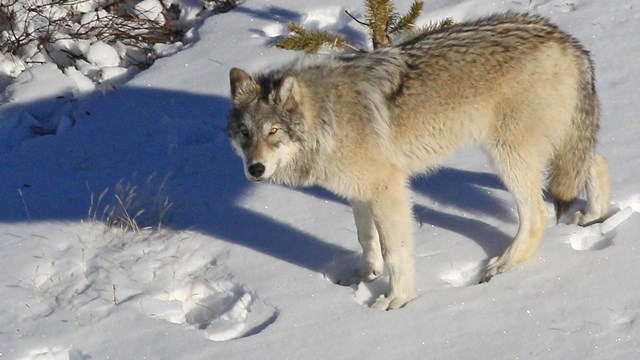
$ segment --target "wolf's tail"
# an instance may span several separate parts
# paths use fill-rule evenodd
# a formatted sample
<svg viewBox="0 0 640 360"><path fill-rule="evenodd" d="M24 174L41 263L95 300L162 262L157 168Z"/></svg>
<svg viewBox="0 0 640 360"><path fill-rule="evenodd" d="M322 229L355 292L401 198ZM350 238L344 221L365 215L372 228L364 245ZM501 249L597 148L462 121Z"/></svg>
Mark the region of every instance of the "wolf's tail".
<svg viewBox="0 0 640 360"><path fill-rule="evenodd" d="M560 144L555 150L549 165L549 189L555 205L557 219L567 212L569 207L585 187L587 191L587 206L586 210L590 217L596 217L588 221L597 219L608 211L610 193L607 161L600 155L595 153L596 135L599 127L598 123L600 112L599 103L595 88L595 83L592 64L586 53L581 58L583 65L579 70L581 75L578 85L578 100L575 106L571 129Z"/></svg>

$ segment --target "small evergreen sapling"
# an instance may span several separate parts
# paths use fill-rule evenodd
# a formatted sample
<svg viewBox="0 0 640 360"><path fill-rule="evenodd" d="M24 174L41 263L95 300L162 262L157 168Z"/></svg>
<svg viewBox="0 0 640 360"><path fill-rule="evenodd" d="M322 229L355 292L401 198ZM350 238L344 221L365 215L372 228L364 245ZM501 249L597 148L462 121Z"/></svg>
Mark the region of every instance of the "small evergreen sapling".
<svg viewBox="0 0 640 360"><path fill-rule="evenodd" d="M376 49L393 45L393 37L399 37L403 34L412 34L417 32L415 24L424 7L424 2L420 0L414 0L408 12L403 15L399 14L395 6L391 0L365 0L364 4L365 10L364 21L359 20L347 12L347 14L357 22L369 29L373 49ZM347 43L344 36L329 31L317 30L307 30L298 24L290 23L288 28L291 33L275 46L291 50L304 50L311 53L315 53L323 46L334 48L350 47L355 50L362 51Z"/></svg>

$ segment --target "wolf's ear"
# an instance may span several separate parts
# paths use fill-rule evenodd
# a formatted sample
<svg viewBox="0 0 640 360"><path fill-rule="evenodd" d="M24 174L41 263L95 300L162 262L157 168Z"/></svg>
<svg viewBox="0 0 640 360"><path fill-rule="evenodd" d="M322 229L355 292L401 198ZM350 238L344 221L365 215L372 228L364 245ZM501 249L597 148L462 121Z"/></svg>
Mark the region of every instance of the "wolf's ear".
<svg viewBox="0 0 640 360"><path fill-rule="evenodd" d="M297 105L301 103L301 92L299 82L295 74L294 75L291 71L287 71L283 73L279 88L276 90L277 98L277 102L283 106L288 109L296 107Z"/></svg>
<svg viewBox="0 0 640 360"><path fill-rule="evenodd" d="M255 81L248 73L241 69L237 68L232 68L229 74L231 91L232 101L236 101L237 98L248 93L257 87L257 83Z"/></svg>

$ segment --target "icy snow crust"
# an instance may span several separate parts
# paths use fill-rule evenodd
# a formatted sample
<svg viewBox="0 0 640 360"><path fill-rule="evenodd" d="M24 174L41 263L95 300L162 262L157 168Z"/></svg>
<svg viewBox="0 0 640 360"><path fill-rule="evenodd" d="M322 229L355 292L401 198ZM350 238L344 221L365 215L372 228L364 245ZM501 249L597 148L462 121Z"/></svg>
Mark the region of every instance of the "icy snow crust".
<svg viewBox="0 0 640 360"><path fill-rule="evenodd" d="M289 20L348 33L351 42L366 46L365 30L342 15L344 10L361 17L361 1L245 1L233 12L208 18L198 29L199 42L164 59L108 93L95 92L82 71L61 71L49 64L26 70L2 93L0 109L0 329L0 359L398 359L632 359L640 353L640 263L640 188L640 128L637 124L640 65L640 7L630 2L580 1L569 7L564 0L536 1L428 1L422 24L449 16L458 21L505 10L528 11L547 16L585 43L594 58L603 111L598 150L610 161L614 205L622 210L604 223L587 228L551 224L533 260L482 285L477 285L484 260L505 250L517 227L513 202L478 150L457 153L438 173L414 181L415 224L418 298L399 311L377 312L365 306L386 289L385 279L351 288L331 283L340 272L357 267L358 247L351 210L346 203L319 189L290 189L266 184L254 185L244 179L240 161L233 153L224 134L228 106L228 70L235 65L252 71L276 67L297 55L272 47L273 38L282 35ZM136 185L136 200L148 211L139 217L142 227L153 224L158 193L172 201L172 211L160 231L151 229L129 232L104 228L102 208L114 202L118 183ZM115 59L112 51L98 48L90 66L112 66ZM155 2L148 0L138 5L152 10ZM403 11L411 1L397 1Z"/></svg>

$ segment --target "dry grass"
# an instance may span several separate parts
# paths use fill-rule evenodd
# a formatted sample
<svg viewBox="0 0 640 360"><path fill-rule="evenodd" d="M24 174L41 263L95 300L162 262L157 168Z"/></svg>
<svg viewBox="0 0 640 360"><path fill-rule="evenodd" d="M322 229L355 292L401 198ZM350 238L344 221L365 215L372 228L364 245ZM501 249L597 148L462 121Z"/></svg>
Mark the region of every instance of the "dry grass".
<svg viewBox="0 0 640 360"><path fill-rule="evenodd" d="M143 183L142 188L132 182L119 181L115 186L113 192L108 188L102 191L96 199L92 192L88 218L93 221L100 221L106 224L107 228L115 228L125 231L138 232L149 229L160 231L170 218L173 205L166 196L165 187L168 176L162 180L159 185L154 185L155 175L150 175Z"/></svg>

